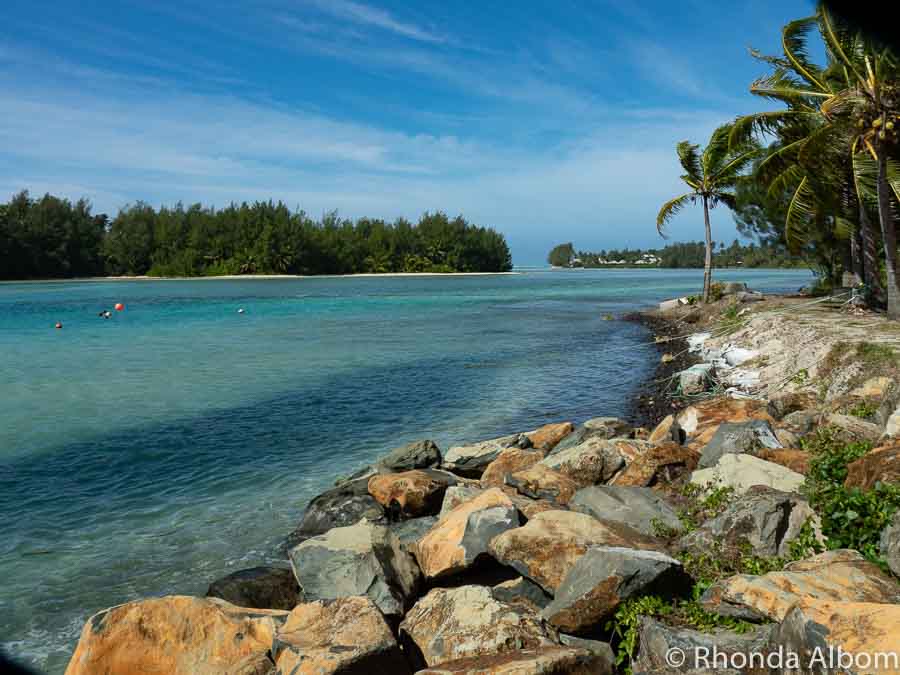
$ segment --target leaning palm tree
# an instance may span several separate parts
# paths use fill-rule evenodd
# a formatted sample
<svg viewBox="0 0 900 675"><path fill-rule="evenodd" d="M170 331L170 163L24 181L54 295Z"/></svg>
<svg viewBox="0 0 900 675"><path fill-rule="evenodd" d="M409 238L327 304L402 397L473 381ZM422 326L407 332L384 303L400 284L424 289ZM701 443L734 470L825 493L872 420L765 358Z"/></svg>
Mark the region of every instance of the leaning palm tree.
<svg viewBox="0 0 900 675"><path fill-rule="evenodd" d="M756 56L773 67L773 73L753 83L751 93L785 104L785 108L741 117L732 126L732 143L743 145L752 134L777 135L782 141L780 150L769 157L773 165L782 165L772 185L779 188L790 183L794 192L785 223L786 237L803 233L814 220L818 204L813 185L817 177L844 171L843 167L852 166L848 191L835 184L835 191L853 194L865 256L867 284L876 292L880 287L878 262L875 258L877 236L868 218L868 208L877 211L884 246L889 316L900 317L900 289L898 285L895 221L893 202L900 197L900 170L890 157L897 150L894 129L900 109L900 67L891 51L866 39L861 33L842 24L821 4L816 15L788 23L782 34L783 57ZM825 46L829 65L823 68L809 60L806 39L809 32L817 27Z"/></svg>
<svg viewBox="0 0 900 675"><path fill-rule="evenodd" d="M712 240L709 210L721 204L733 209L735 205L734 188L745 170L759 151L759 147L751 143L734 146L729 146L730 125L723 125L714 131L706 148L701 151L700 146L686 141L679 142L676 149L681 165L685 172L681 178L692 190L666 202L661 208L657 217L657 231L665 238L665 227L676 214L689 203L701 202L704 210L705 236L705 261L704 266L703 303L709 302L712 270Z"/></svg>

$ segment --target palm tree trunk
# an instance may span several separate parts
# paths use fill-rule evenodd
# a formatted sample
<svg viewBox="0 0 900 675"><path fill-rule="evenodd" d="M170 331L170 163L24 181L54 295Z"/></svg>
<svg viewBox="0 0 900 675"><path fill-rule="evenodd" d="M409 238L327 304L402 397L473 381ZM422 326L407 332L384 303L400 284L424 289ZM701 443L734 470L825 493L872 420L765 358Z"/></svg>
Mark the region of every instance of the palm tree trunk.
<svg viewBox="0 0 900 675"><path fill-rule="evenodd" d="M705 259L704 272L703 295L703 302L707 304L710 300L712 257L712 249L711 230L708 201L704 195L703 200L705 227Z"/></svg>
<svg viewBox="0 0 900 675"><path fill-rule="evenodd" d="M879 209L879 216L885 253L885 260L887 276L887 313L890 318L900 318L900 289L898 289L896 272L897 264L897 249L896 234L890 200L890 188L887 182L885 148L879 147L877 151L878 155L878 163L877 193Z"/></svg>
<svg viewBox="0 0 900 675"><path fill-rule="evenodd" d="M862 243L863 280L869 297L881 305L884 301L884 289L881 282L879 267L878 242L878 235L864 203L860 199L859 204L859 227Z"/></svg>

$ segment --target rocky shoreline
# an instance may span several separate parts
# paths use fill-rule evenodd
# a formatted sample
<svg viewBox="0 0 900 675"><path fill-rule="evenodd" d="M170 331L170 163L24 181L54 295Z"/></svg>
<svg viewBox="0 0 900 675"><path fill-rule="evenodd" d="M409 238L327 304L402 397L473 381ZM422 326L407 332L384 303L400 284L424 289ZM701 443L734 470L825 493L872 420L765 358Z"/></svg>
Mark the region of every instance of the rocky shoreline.
<svg viewBox="0 0 900 675"><path fill-rule="evenodd" d="M148 672L230 674L372 673L511 674L652 673L873 672L860 659L876 653L900 653L900 486L900 373L891 349L846 345L782 387L775 364L795 367L799 357L773 348L780 299L761 300L736 291L702 312L677 304L635 317L658 336L659 365L652 381L638 394L626 420L600 416L577 426L565 420L528 431L443 449L427 439L398 448L314 499L285 545L286 565L239 571L211 584L206 598L173 596L136 601L102 611L87 620L67 674ZM854 667L825 667L801 662L822 649L850 653ZM891 662L876 672L900 672ZM718 652L716 664L697 659Z"/></svg>

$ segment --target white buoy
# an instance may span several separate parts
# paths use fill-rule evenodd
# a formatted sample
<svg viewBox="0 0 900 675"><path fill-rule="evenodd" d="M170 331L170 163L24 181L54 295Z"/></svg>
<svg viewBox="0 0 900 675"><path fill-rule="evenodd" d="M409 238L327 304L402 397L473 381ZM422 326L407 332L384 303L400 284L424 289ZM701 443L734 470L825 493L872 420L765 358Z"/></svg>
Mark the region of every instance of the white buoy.
<svg viewBox="0 0 900 675"><path fill-rule="evenodd" d="M246 311L242 308L239 308L238 311L239 314L242 314Z"/></svg>

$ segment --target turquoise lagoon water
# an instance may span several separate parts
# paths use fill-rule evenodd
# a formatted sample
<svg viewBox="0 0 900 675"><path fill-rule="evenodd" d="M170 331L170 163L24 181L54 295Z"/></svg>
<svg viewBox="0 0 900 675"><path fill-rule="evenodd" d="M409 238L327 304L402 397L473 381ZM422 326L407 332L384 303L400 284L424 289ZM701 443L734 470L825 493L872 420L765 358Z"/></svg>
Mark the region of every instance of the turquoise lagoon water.
<svg viewBox="0 0 900 675"><path fill-rule="evenodd" d="M601 271L531 272L509 276L80 282L0 284L0 636L3 651L47 673L62 673L86 617L100 609L143 596L174 593L203 594L209 581L236 569L279 559L278 544L297 522L307 501L344 474L402 443L429 436L442 446L533 428L549 421L623 414L630 396L651 373L656 358L645 329L631 322L603 319L696 289L702 279L699 271ZM718 272L717 279L741 279L762 290L794 290L810 280L809 273L790 271ZM108 321L96 315L118 301L127 307Z"/></svg>

